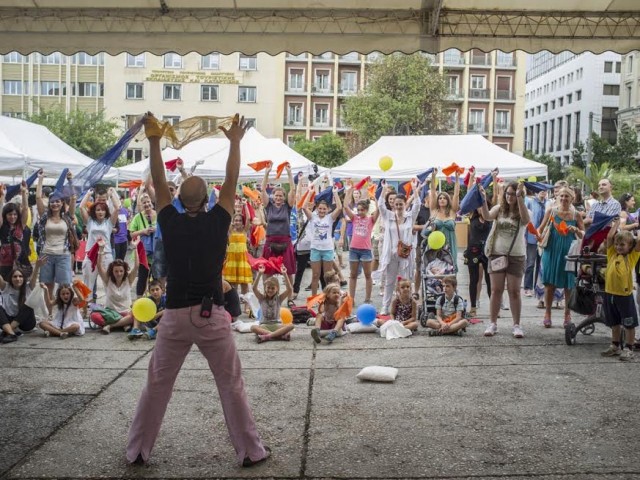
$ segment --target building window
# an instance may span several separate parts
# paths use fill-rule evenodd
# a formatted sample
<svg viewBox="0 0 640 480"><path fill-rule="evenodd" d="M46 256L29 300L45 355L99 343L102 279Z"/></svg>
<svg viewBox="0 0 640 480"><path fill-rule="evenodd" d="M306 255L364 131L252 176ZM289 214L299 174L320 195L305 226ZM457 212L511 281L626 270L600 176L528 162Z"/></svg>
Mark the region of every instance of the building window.
<svg viewBox="0 0 640 480"><path fill-rule="evenodd" d="M181 100L181 84L164 84L163 93L163 100Z"/></svg>
<svg viewBox="0 0 640 480"><path fill-rule="evenodd" d="M603 85L603 95L619 95L620 87L618 84L607 84Z"/></svg>
<svg viewBox="0 0 640 480"><path fill-rule="evenodd" d="M340 90L344 93L357 93L357 73L350 71L344 71L339 75L341 75L340 82Z"/></svg>
<svg viewBox="0 0 640 480"><path fill-rule="evenodd" d="M90 55L84 52L79 52L73 56L73 63L79 65L95 65L95 66L104 64L104 59L103 54L94 55Z"/></svg>
<svg viewBox="0 0 640 480"><path fill-rule="evenodd" d="M562 146L563 128L563 119L564 118L560 117L557 119L558 131L557 145L556 150L558 151L562 150Z"/></svg>
<svg viewBox="0 0 640 480"><path fill-rule="evenodd" d="M41 81L40 84L40 96L59 96L60 92L59 82L55 81Z"/></svg>
<svg viewBox="0 0 640 480"><path fill-rule="evenodd" d="M497 143L496 141L495 145L498 146L503 149L509 151L510 149L510 147L508 143Z"/></svg>
<svg viewBox="0 0 640 480"><path fill-rule="evenodd" d="M511 128L510 121L510 110L495 110L495 124L494 133L503 134L510 133Z"/></svg>
<svg viewBox="0 0 640 480"><path fill-rule="evenodd" d="M459 95L459 76L455 75L448 75L446 78L446 82L449 96L450 95L455 95L455 96Z"/></svg>
<svg viewBox="0 0 640 480"><path fill-rule="evenodd" d="M295 142L294 140L295 136L293 135L287 135L286 138L287 145L292 148L294 146Z"/></svg>
<svg viewBox="0 0 640 480"><path fill-rule="evenodd" d="M253 87L239 86L238 89L238 102L243 103L255 103L257 95L257 88Z"/></svg>
<svg viewBox="0 0 640 480"><path fill-rule="evenodd" d="M3 80L3 95L17 95L28 94L28 82L23 82L16 80Z"/></svg>
<svg viewBox="0 0 640 480"><path fill-rule="evenodd" d="M143 83L126 83L126 99L143 99Z"/></svg>
<svg viewBox="0 0 640 480"><path fill-rule="evenodd" d="M168 122L171 126L173 126L177 125L180 121L181 116L163 116L162 119L164 122Z"/></svg>
<svg viewBox="0 0 640 480"><path fill-rule="evenodd" d="M219 85L201 85L201 101L219 101Z"/></svg>
<svg viewBox="0 0 640 480"><path fill-rule="evenodd" d="M567 104L571 104L572 102L573 96L572 94L568 94L567 97Z"/></svg>
<svg viewBox="0 0 640 480"><path fill-rule="evenodd" d="M580 101L582 97L582 92L583 91L579 90L577 91L576 92L576 101Z"/></svg>
<svg viewBox="0 0 640 480"><path fill-rule="evenodd" d="M304 124L303 107L303 103L290 103L288 106L287 124L291 126L301 126Z"/></svg>
<svg viewBox="0 0 640 480"><path fill-rule="evenodd" d="M10 52L10 53L3 56L3 62L6 63L15 63L19 64L24 63L28 63L28 56L24 56L18 52Z"/></svg>
<svg viewBox="0 0 640 480"><path fill-rule="evenodd" d="M627 75L631 75L633 72L633 54L629 54L627 57L627 66L626 71Z"/></svg>
<svg viewBox="0 0 640 480"><path fill-rule="evenodd" d="M515 65L514 56L513 52L507 53L501 51L497 51L496 60L496 67L511 67Z"/></svg>
<svg viewBox="0 0 640 480"><path fill-rule="evenodd" d="M545 103L543 106L543 112L547 112L548 110L548 103Z"/></svg>
<svg viewBox="0 0 640 480"><path fill-rule="evenodd" d="M486 81L486 77L483 75L471 75L471 89L485 89Z"/></svg>
<svg viewBox="0 0 640 480"><path fill-rule="evenodd" d="M617 73L621 73L621 62L619 61L615 63L615 72Z"/></svg>
<svg viewBox="0 0 640 480"><path fill-rule="evenodd" d="M257 128L257 122L256 118L245 117L245 121L247 126L247 128L254 127L252 128Z"/></svg>
<svg viewBox="0 0 640 480"><path fill-rule="evenodd" d="M292 60L306 60L307 56L307 54L305 53L303 53L296 55L289 53L288 52L286 58Z"/></svg>
<svg viewBox="0 0 640 480"><path fill-rule="evenodd" d="M580 129L581 113L577 112L573 115L575 115L575 136L574 143L578 143L580 138Z"/></svg>
<svg viewBox="0 0 640 480"><path fill-rule="evenodd" d="M555 120L551 120L549 123L550 128L549 129L549 139L550 137L549 146L549 151L552 152L555 150L555 143L554 145L555 139Z"/></svg>
<svg viewBox="0 0 640 480"><path fill-rule="evenodd" d="M469 114L469 118L468 133L485 133L484 118L485 113L484 109L470 109Z"/></svg>
<svg viewBox="0 0 640 480"><path fill-rule="evenodd" d="M299 68L293 68L289 70L288 91L300 92L304 91L304 70Z"/></svg>
<svg viewBox="0 0 640 480"><path fill-rule="evenodd" d="M563 107L564 102L564 98L562 97L558 99L558 103L559 107Z"/></svg>
<svg viewBox="0 0 640 480"><path fill-rule="evenodd" d="M351 52L349 53L344 55L340 55L339 58L340 60L353 61L359 61L359 53L357 52Z"/></svg>
<svg viewBox="0 0 640 480"><path fill-rule="evenodd" d="M220 70L220 53L212 53L207 55L203 55L201 59L201 69L206 70Z"/></svg>
<svg viewBox="0 0 640 480"><path fill-rule="evenodd" d="M601 133L601 137L606 140L612 145L616 144L617 132L617 107L602 107Z"/></svg>
<svg viewBox="0 0 640 480"><path fill-rule="evenodd" d="M143 157L142 150L143 149L139 149L131 148L126 150L126 159L131 163L137 162L141 161Z"/></svg>
<svg viewBox="0 0 640 480"><path fill-rule="evenodd" d="M330 70L323 70L317 69L319 70L315 70L315 76L314 87L317 92L330 92Z"/></svg>
<svg viewBox="0 0 640 480"><path fill-rule="evenodd" d="M329 126L329 104L314 104L314 126Z"/></svg>
<svg viewBox="0 0 640 480"><path fill-rule="evenodd" d="M142 68L145 67L145 55L146 54L142 53L138 55L132 55L128 53L126 55L126 67Z"/></svg>
<svg viewBox="0 0 640 480"><path fill-rule="evenodd" d="M626 92L625 105L626 108L631 108L632 102L632 85L628 83L625 87Z"/></svg>
<svg viewBox="0 0 640 480"><path fill-rule="evenodd" d="M605 61L604 64L604 72L607 73L612 73L613 71L613 62L609 61Z"/></svg>
<svg viewBox="0 0 640 480"><path fill-rule="evenodd" d="M58 65L65 64L65 57L63 57L61 53L55 52L49 55L44 55L40 54L39 59L39 63L45 65Z"/></svg>
<svg viewBox="0 0 640 480"><path fill-rule="evenodd" d="M239 63L239 70L244 71L253 71L257 70L257 55L249 56L240 54Z"/></svg>
<svg viewBox="0 0 640 480"><path fill-rule="evenodd" d="M460 132L459 119L459 113L458 109L449 109L448 111L447 109L448 118L447 123L450 130L455 133Z"/></svg>
<svg viewBox="0 0 640 480"><path fill-rule="evenodd" d="M164 68L178 69L182 68L182 57L175 53L168 53L164 55Z"/></svg>
<svg viewBox="0 0 640 480"><path fill-rule="evenodd" d="M94 82L79 82L77 88L77 96L82 97L104 97L104 84L98 84Z"/></svg>

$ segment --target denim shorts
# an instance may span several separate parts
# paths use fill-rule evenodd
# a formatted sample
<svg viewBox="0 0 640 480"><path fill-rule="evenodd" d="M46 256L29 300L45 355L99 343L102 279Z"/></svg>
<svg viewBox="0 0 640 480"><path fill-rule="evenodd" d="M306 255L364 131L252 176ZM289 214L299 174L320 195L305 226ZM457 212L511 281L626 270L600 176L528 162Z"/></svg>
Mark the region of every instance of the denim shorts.
<svg viewBox="0 0 640 480"><path fill-rule="evenodd" d="M47 262L40 268L40 282L44 283L71 284L73 279L70 254L62 254L60 255L47 255Z"/></svg>
<svg viewBox="0 0 640 480"><path fill-rule="evenodd" d="M168 269L168 265L164 248L163 241L157 238L154 244L153 262L151 265L152 274L154 279L158 279L167 277Z"/></svg>
<svg viewBox="0 0 640 480"><path fill-rule="evenodd" d="M310 252L310 262L316 262L321 261L330 262L334 260L335 253L334 250L320 250L312 248Z"/></svg>
<svg viewBox="0 0 640 480"><path fill-rule="evenodd" d="M349 251L349 262L371 262L373 259L372 251L368 249L361 249L351 248Z"/></svg>

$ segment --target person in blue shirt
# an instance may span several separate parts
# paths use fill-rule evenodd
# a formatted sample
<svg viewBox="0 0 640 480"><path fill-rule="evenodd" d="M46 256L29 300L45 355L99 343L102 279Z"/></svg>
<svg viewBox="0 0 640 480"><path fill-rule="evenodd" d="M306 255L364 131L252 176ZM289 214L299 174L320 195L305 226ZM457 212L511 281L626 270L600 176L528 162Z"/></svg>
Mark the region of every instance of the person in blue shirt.
<svg viewBox="0 0 640 480"><path fill-rule="evenodd" d="M536 237L527 231L526 236L526 263L524 281L524 296L528 297L532 297L536 278L539 272L540 258L538 251L538 241ZM525 198L525 206L532 212L531 219L532 224L537 228L541 225L548 204L547 195L547 191L544 190Z"/></svg>

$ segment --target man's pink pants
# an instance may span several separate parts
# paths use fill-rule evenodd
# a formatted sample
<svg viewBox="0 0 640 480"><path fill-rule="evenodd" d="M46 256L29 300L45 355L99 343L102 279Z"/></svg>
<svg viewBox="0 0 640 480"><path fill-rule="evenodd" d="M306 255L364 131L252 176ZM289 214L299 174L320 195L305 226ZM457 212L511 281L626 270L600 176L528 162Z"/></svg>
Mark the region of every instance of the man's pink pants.
<svg viewBox="0 0 640 480"><path fill-rule="evenodd" d="M149 458L161 426L176 378L194 342L208 362L217 386L230 438L240 463L247 457L254 461L264 458L266 452L259 436L245 392L240 360L237 353L227 312L221 307L214 306L211 317L207 319L200 317L200 305L178 309L167 309L163 315L154 350L149 364L147 382L140 397L129 433L126 455L129 462L134 462L140 453L145 462Z"/></svg>

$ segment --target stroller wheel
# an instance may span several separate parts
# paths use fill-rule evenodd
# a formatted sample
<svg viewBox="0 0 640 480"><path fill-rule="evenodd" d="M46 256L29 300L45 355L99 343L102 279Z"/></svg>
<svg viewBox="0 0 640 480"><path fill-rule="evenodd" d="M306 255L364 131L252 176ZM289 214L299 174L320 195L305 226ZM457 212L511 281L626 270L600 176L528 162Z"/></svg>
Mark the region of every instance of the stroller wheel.
<svg viewBox="0 0 640 480"><path fill-rule="evenodd" d="M576 344L576 339L577 331L576 326L573 322L569 322L565 327L565 341L567 345L571 346Z"/></svg>

